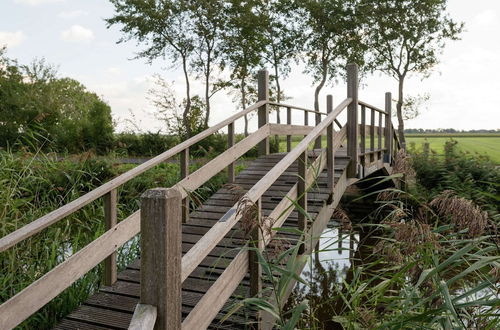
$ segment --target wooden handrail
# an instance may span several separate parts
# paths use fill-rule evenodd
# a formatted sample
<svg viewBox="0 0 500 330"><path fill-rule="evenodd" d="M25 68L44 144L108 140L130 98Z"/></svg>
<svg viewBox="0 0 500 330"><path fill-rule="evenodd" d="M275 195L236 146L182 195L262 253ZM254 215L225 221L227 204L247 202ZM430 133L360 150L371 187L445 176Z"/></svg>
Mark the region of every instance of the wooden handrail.
<svg viewBox="0 0 500 330"><path fill-rule="evenodd" d="M37 233L60 220L85 206L114 189L115 189L132 179L153 167L165 161L191 146L216 132L222 128L232 123L236 120L266 104L266 101L260 101L246 109L241 111L200 133L140 165L128 171L104 184L69 203L49 213L5 236L0 239L0 253L21 241Z"/></svg>
<svg viewBox="0 0 500 330"><path fill-rule="evenodd" d="M154 306L146 304L138 304L135 309L128 330L153 330L156 321L157 313L157 308Z"/></svg>
<svg viewBox="0 0 500 330"><path fill-rule="evenodd" d="M67 259L1 305L0 306L0 329L10 329L15 327L50 301L67 288L82 276L101 262L115 250L117 246L121 246L140 232L140 212L137 211L122 221Z"/></svg>
<svg viewBox="0 0 500 330"><path fill-rule="evenodd" d="M318 125L294 148L274 167L245 194L245 199L255 203L262 195L273 183L300 155L308 149L309 144L317 138L330 123L352 102L352 98L347 98L341 103ZM237 212L238 202L216 223L210 229L182 258L182 264L181 281L184 281L207 255L231 229L238 221Z"/></svg>
<svg viewBox="0 0 500 330"><path fill-rule="evenodd" d="M310 109L296 106L287 104L279 103L271 101L267 103L269 104L269 105L281 107L285 108L289 108L299 110L317 114L320 114L326 116L327 114L328 113L324 112L317 111Z"/></svg>
<svg viewBox="0 0 500 330"><path fill-rule="evenodd" d="M360 105L365 106L365 107L373 110L380 113L387 115L387 112L378 108L363 101L359 100L358 103Z"/></svg>

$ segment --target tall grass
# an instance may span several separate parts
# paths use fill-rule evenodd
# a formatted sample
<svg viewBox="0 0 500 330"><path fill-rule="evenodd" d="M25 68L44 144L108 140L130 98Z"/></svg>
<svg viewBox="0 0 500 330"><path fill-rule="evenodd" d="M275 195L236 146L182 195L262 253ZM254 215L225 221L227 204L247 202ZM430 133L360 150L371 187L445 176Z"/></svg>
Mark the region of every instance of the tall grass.
<svg viewBox="0 0 500 330"><path fill-rule="evenodd" d="M40 153L0 151L0 228L1 237L18 229L34 220L88 192L108 180L132 167L128 165L111 166L111 162L102 159L96 160L92 154L84 154L70 157L63 161L58 161L48 155ZM0 303L6 301L102 234L104 229L103 201L99 199L30 238L23 241L0 254ZM73 310L100 286L102 277L102 267L100 264L22 324L19 329L49 329L59 320ZM179 179L179 164L163 163L123 185L118 191L118 219L122 220L139 208L141 194L148 188L173 186ZM135 238L118 250L118 263L120 270L137 258L140 252L138 239ZM226 175L222 172L194 192L199 203L218 189L226 182ZM200 165L192 165L190 171L196 170Z"/></svg>
<svg viewBox="0 0 500 330"><path fill-rule="evenodd" d="M358 250L352 253L351 266L345 277L337 278L337 269L323 269L323 276L298 277L297 267L302 267L305 256L298 256L298 245L288 246L275 256L271 252L250 248L258 255L263 271L263 281L268 283L262 295L245 299L234 306L233 312L243 307L271 314L277 320L276 327L282 329L304 328L319 329L330 327L349 329L405 329L426 328L463 329L498 329L500 325L500 238L497 228L500 220L497 212L498 186L488 180L498 178L498 172L493 172L487 160L468 158L454 152L452 145L446 159L430 159L444 178L428 177L429 166L416 156L410 160L414 165L416 179L406 176L408 191L391 188L368 192L361 197L364 204L373 203L373 212L360 223L352 226L361 236ZM297 281L307 288L284 308L287 292L282 288L292 281ZM333 249L338 242L333 240L329 246L320 248L316 253ZM458 180L463 175L472 179L466 182ZM427 186L430 182L438 182L440 186ZM297 234L304 238L303 233L292 230ZM277 303L270 304L270 297Z"/></svg>

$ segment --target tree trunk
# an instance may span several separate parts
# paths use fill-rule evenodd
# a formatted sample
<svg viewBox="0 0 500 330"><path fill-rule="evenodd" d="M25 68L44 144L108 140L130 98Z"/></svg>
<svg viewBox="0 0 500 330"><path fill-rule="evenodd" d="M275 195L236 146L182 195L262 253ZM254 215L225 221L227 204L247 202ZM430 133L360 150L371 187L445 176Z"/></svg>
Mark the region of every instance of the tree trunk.
<svg viewBox="0 0 500 330"><path fill-rule="evenodd" d="M241 79L240 85L241 89L241 101L243 111L245 108L246 110L246 93L245 86L246 88L245 80L245 76L243 75ZM248 118L246 113L244 116L244 132L245 136L248 136Z"/></svg>
<svg viewBox="0 0 500 330"><path fill-rule="evenodd" d="M277 103L280 103L281 101L281 91L279 79L278 65L277 64L275 59L274 69L275 71L275 76L277 91L277 98L276 96ZM280 124L280 113L278 109L277 112L277 124Z"/></svg>
<svg viewBox="0 0 500 330"><path fill-rule="evenodd" d="M404 99L403 89L405 76L400 76L398 80L399 80L398 89L397 113L398 125L398 134L400 141L401 144L404 150L406 150L406 143L404 133L404 122L403 117L402 110Z"/></svg>
<svg viewBox="0 0 500 330"><path fill-rule="evenodd" d="M210 115L210 83L209 78L210 80L211 64L211 50L208 50L207 55L207 59L205 77L205 96L206 112L204 124L204 129L208 128L208 123Z"/></svg>
<svg viewBox="0 0 500 330"><path fill-rule="evenodd" d="M322 78L319 84L316 88L315 90L314 103L314 109L315 111L319 111L319 94L321 90L324 86L326 82L328 72L328 68L327 64L328 64L327 60L323 59L322 62Z"/></svg>
<svg viewBox="0 0 500 330"><path fill-rule="evenodd" d="M186 130L187 138L191 137L192 132L189 123L189 117L191 106L190 89L190 85L188 73L187 68L187 59L185 55L183 55L182 58L182 63L183 71L185 76L186 88L186 101L185 108L183 114L182 121L183 119L183 125L185 126Z"/></svg>

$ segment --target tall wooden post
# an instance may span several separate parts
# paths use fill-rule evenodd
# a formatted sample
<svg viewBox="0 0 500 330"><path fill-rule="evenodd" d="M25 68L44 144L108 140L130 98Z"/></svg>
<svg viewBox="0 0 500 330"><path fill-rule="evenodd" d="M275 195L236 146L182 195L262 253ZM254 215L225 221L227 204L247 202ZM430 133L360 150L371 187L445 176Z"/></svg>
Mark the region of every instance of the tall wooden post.
<svg viewBox="0 0 500 330"><path fill-rule="evenodd" d="M374 154L375 146L375 110L373 109L371 109L371 114L370 119L371 117L370 130L370 152L371 150L370 159L370 163L374 162L375 160L375 152Z"/></svg>
<svg viewBox="0 0 500 330"><path fill-rule="evenodd" d="M104 196L104 205L105 227L105 231L109 230L117 224L117 190L113 189L108 193ZM117 269L116 252L114 252L106 258L104 262L104 285L110 286L116 282L117 278Z"/></svg>
<svg viewBox="0 0 500 330"><path fill-rule="evenodd" d="M327 186L330 194L334 193L333 192L334 186L334 173L335 175L334 166L334 160L333 139L333 121L332 124L327 127L327 171L328 179ZM331 113L333 110L333 99L332 95L327 95L327 114Z"/></svg>
<svg viewBox="0 0 500 330"><path fill-rule="evenodd" d="M234 123L235 122L228 124L228 148L231 148L234 144L235 140ZM234 183L235 177L234 161L228 165L228 182L230 183Z"/></svg>
<svg viewBox="0 0 500 330"><path fill-rule="evenodd" d="M298 189L297 193L298 199L297 204L303 209L298 211L298 228L305 235L307 231L307 218L305 213L307 213L307 196L306 177L307 169L308 151L306 150L299 156L298 161ZM299 253L303 253L305 250L304 244L300 244Z"/></svg>
<svg viewBox="0 0 500 330"><path fill-rule="evenodd" d="M258 73L258 101L269 101L269 75L267 70L260 70ZM259 128L268 124L269 122L269 112L268 110L269 106L266 102L266 104L258 108L258 126ZM269 137L267 137L259 143L258 152L259 150L259 156L268 155L269 153Z"/></svg>
<svg viewBox="0 0 500 330"><path fill-rule="evenodd" d="M358 152L358 121L357 117L358 101L358 66L355 64L347 64L347 97L352 99L352 100L347 109L347 154L350 158L350 162L347 171L347 177L352 178L357 176Z"/></svg>
<svg viewBox="0 0 500 330"><path fill-rule="evenodd" d="M291 112L292 112L290 107L288 107L287 110L287 124L290 125L292 124L292 116ZM292 141L292 137L291 135L287 135L287 152L290 152L291 150Z"/></svg>
<svg viewBox="0 0 500 330"><path fill-rule="evenodd" d="M180 178L181 180L185 178L189 175L189 148L187 148L180 152ZM189 220L189 197L186 197L186 198L182 200L182 222L185 223Z"/></svg>
<svg viewBox="0 0 500 330"><path fill-rule="evenodd" d="M393 135L391 118L392 114L392 100L391 93L387 92L385 95L385 109L386 113L385 122L385 138L384 136L385 143L384 145L386 150L384 158L384 163L391 163L392 155L392 135Z"/></svg>
<svg viewBox="0 0 500 330"><path fill-rule="evenodd" d="M154 330L176 330L181 329L181 259L182 255L181 240L181 223L182 219L181 210L181 192L174 188L159 188L146 191L141 198L141 274L140 303L156 306L157 310L157 318Z"/></svg>
<svg viewBox="0 0 500 330"><path fill-rule="evenodd" d="M322 147L322 135L321 135L316 138L314 146L314 149L321 149ZM319 113L315 113L315 124L316 126L320 124L321 120L321 114Z"/></svg>
<svg viewBox="0 0 500 330"><path fill-rule="evenodd" d="M250 246L258 250L259 252L255 250L249 250L249 270L250 292L250 297L261 297L262 287L262 266L259 261L258 253L263 253L264 249L264 242L260 226L262 223L262 203L260 198L256 203L257 211L257 218L255 219L257 223L252 230L250 234ZM250 328L255 329L261 329L261 313L258 313L256 323Z"/></svg>

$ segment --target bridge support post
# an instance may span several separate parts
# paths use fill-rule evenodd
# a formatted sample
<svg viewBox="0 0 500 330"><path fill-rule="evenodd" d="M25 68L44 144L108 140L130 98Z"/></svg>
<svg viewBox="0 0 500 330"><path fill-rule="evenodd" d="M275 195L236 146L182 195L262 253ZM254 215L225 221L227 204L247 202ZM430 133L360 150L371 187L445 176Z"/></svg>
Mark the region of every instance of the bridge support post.
<svg viewBox="0 0 500 330"><path fill-rule="evenodd" d="M328 177L327 186L330 194L333 194L334 184L334 173L335 175L334 166L334 161L333 138L333 131L334 133L333 125L333 121L332 124L327 127L327 173ZM327 95L327 113L331 113L333 110L333 99L332 95ZM330 204L330 200L333 201L333 195L328 199Z"/></svg>
<svg viewBox="0 0 500 330"><path fill-rule="evenodd" d="M358 66L355 64L347 64L347 97L352 99L352 102L348 105L347 112L347 155L351 158L347 169L347 178L355 178L357 175L358 153L358 113Z"/></svg>
<svg viewBox="0 0 500 330"><path fill-rule="evenodd" d="M180 178L181 180L185 178L189 175L189 147L185 149L180 153ZM182 222L185 223L189 221L189 197L186 197L186 198L182 200Z"/></svg>
<svg viewBox="0 0 500 330"><path fill-rule="evenodd" d="M298 160L298 181L297 198L298 196L297 204L302 210L298 209L298 229L305 235L307 231L307 219L306 215L307 211L307 185L306 181L307 171L308 151L306 150L299 156ZM305 249L304 243L299 246L299 252L300 254L304 253ZM304 241L306 241L306 237L304 235Z"/></svg>
<svg viewBox="0 0 500 330"><path fill-rule="evenodd" d="M146 191L141 197L141 276L140 303L156 306L157 310L157 318L154 330L166 330L181 329L181 257L182 253L181 244L181 223L182 219L181 200L182 195L179 190L172 188L159 188Z"/></svg>
<svg viewBox="0 0 500 330"><path fill-rule="evenodd" d="M228 149L232 147L234 145L235 139L234 122L233 122L228 125ZM235 179L235 171L234 162L233 162L228 165L228 183L234 183Z"/></svg>
<svg viewBox="0 0 500 330"><path fill-rule="evenodd" d="M262 203L260 198L256 203L257 211L257 216L256 223L250 234L250 246L258 250L249 250L249 271L250 293L250 297L261 297L262 287L262 267L259 261L258 253L263 253L264 249L264 243L261 226L262 224ZM251 329L257 330L261 328L261 313L258 311L256 323L251 326Z"/></svg>
<svg viewBox="0 0 500 330"><path fill-rule="evenodd" d="M267 70L260 70L258 73L258 101L269 101L269 75ZM269 122L269 106L266 102L266 104L258 108L258 126L259 128L268 124ZM270 150L269 149L269 137L267 137L259 143L258 152L259 150L259 156L268 155Z"/></svg>
<svg viewBox="0 0 500 330"><path fill-rule="evenodd" d="M384 146L386 150L384 157L384 163L391 163L392 155L393 154L392 145L393 136L391 116L392 116L392 97L390 91L385 94L385 109L386 113L385 118L385 134L384 138L385 142Z"/></svg>
<svg viewBox="0 0 500 330"><path fill-rule="evenodd" d="M117 224L117 190L113 189L108 193L104 196L104 204L105 226L105 231L109 230ZM117 256L116 252L114 252L106 258L104 262L104 285L109 286L113 285L117 279Z"/></svg>

